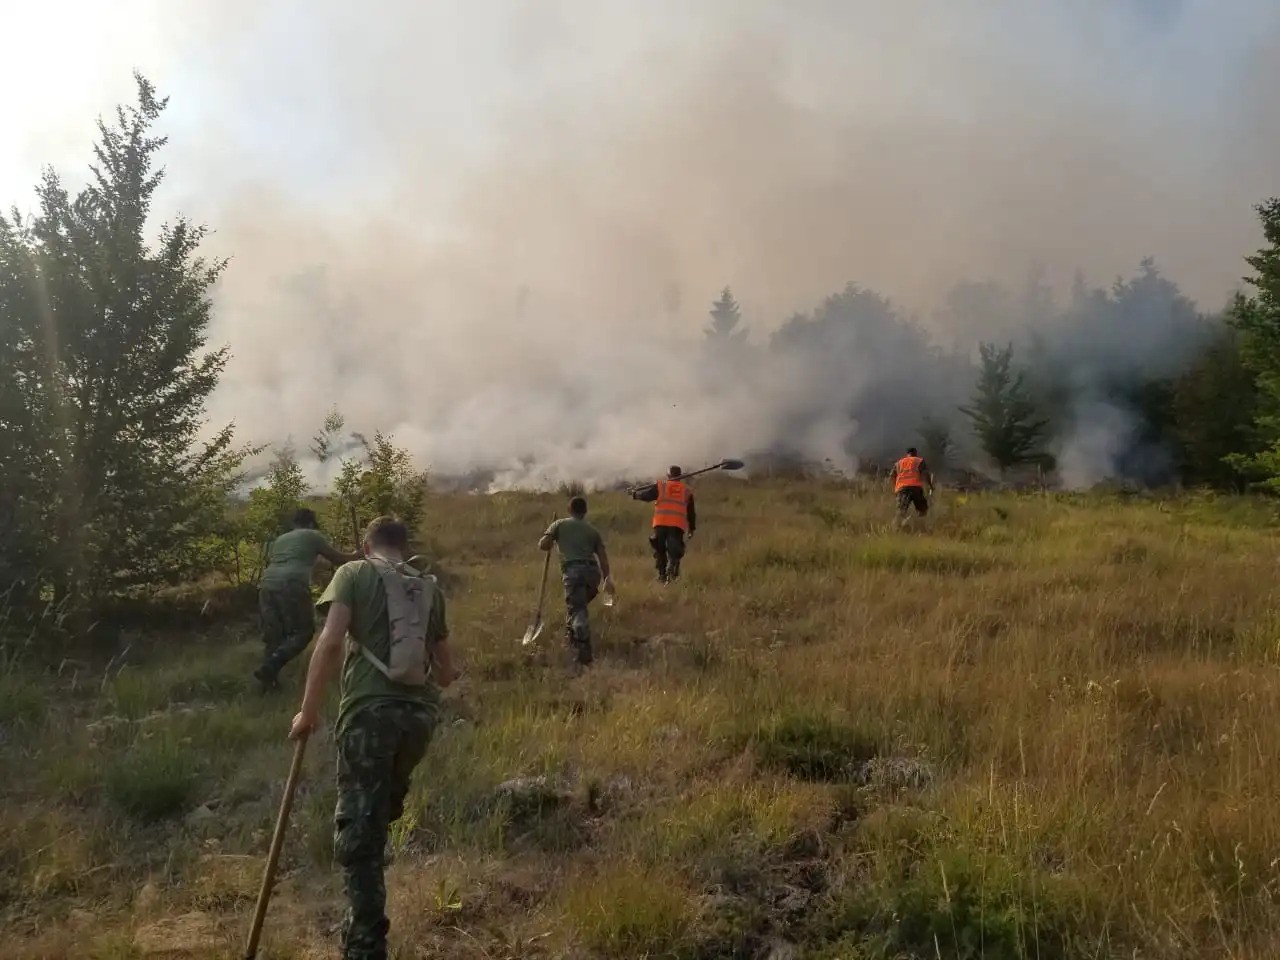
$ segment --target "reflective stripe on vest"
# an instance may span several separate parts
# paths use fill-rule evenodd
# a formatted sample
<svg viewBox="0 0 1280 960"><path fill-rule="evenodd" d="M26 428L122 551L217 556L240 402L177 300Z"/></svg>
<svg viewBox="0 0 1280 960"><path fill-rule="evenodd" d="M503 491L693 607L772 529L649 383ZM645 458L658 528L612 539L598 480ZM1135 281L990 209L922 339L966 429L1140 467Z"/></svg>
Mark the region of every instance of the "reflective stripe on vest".
<svg viewBox="0 0 1280 960"><path fill-rule="evenodd" d="M658 493L654 511L653 526L674 527L688 532L688 487L680 481L668 480L659 480L656 485Z"/></svg>
<svg viewBox="0 0 1280 960"><path fill-rule="evenodd" d="M897 462L896 469L895 492L907 487L923 487L923 480L921 468L924 462L922 458L918 457L907 456Z"/></svg>

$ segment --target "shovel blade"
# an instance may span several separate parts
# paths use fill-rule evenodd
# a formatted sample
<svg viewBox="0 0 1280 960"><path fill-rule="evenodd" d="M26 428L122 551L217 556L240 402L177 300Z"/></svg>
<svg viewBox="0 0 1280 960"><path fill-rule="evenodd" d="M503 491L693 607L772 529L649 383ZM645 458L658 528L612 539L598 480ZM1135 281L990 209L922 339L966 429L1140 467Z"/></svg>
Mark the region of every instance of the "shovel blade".
<svg viewBox="0 0 1280 960"><path fill-rule="evenodd" d="M544 623L541 617L538 617L527 629L521 640L521 644L526 646L533 642L543 632Z"/></svg>

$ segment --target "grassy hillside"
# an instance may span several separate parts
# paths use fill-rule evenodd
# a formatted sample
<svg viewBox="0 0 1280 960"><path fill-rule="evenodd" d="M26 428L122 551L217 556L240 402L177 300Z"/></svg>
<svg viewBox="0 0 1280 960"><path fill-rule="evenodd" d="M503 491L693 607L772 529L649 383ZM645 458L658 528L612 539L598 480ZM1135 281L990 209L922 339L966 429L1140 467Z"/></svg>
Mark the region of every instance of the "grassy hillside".
<svg viewBox="0 0 1280 960"><path fill-rule="evenodd" d="M592 498L618 567L619 606L594 610L599 662L586 676L570 680L560 644L558 607L536 653L518 646L541 568L533 543L560 498L523 495L430 497L422 542L448 578L452 632L469 677L447 696L444 721L420 772L389 870L393 944L401 957L891 958L1259 957L1280 955L1280 625L1272 611L1275 558L1271 508L1246 501L1148 501L1000 495L946 496L925 528L889 530L890 499L833 485L718 481L700 485L700 530L678 587L655 586L645 542L648 510L617 495ZM0 955L9 958L130 958L153 955L161 940L185 957L238 957L291 747L283 739L300 691L302 662L291 666L283 695L261 697L247 681L259 649L252 621L223 611L198 630L122 634L125 657L38 670L34 655L0 677ZM313 741L262 955L278 959L335 956L341 892L331 863L332 741Z"/></svg>

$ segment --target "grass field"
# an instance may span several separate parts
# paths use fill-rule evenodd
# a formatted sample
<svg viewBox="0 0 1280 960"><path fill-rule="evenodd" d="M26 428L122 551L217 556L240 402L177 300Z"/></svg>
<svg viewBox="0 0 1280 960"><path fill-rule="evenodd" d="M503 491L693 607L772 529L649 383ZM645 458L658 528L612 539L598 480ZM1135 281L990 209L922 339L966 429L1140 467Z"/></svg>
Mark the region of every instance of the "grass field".
<svg viewBox="0 0 1280 960"><path fill-rule="evenodd" d="M570 679L555 614L535 653L519 647L542 565L533 545L558 496L429 497L422 542L449 583L451 629L468 677L447 695L443 723L420 771L388 874L394 955L403 958L642 957L843 960L855 958L1280 957L1280 622L1274 613L1275 519L1271 505L1244 500L944 494L928 524L902 532L889 529L889 497L832 484L722 481L700 486L698 532L678 587L655 586L645 541L648 509L615 494L592 498L617 568L619 606L593 609L599 662L583 677ZM0 957L13 958L238 957L291 749L283 737L299 696L303 663L292 664L283 695L262 697L247 682L259 649L252 620L223 609L197 630L124 633L125 657L44 668L33 653L0 675ZM335 956L341 889L331 863L332 740L313 741L261 956L279 960Z"/></svg>

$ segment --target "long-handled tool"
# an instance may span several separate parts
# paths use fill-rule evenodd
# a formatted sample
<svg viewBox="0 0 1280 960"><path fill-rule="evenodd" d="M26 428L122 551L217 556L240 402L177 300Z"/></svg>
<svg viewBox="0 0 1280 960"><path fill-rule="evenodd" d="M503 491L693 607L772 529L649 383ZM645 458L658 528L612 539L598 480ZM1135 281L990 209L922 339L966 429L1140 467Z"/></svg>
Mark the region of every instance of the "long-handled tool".
<svg viewBox="0 0 1280 960"><path fill-rule="evenodd" d="M245 949L244 960L255 960L263 926L277 871L280 855L297 785L299 780L308 736L304 735L297 740L268 855L254 916Z"/></svg>
<svg viewBox="0 0 1280 960"><path fill-rule="evenodd" d="M725 459L713 465L681 474L680 476L668 479L682 480L717 470L727 470L734 471L743 469L744 461L736 459ZM646 483L630 488L630 493L652 486L652 483Z"/></svg>
<svg viewBox="0 0 1280 960"><path fill-rule="evenodd" d="M542 632L544 625L542 610L544 603L551 557L551 550L546 550L543 573L533 618L530 624L521 640L521 644L526 646L533 642ZM554 514L551 523L555 522Z"/></svg>

